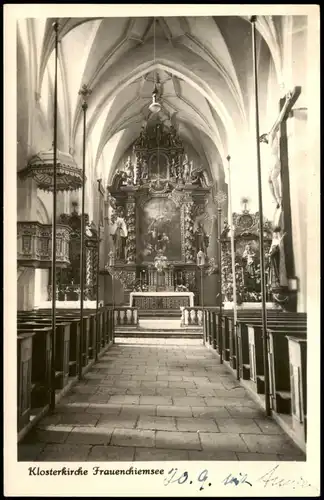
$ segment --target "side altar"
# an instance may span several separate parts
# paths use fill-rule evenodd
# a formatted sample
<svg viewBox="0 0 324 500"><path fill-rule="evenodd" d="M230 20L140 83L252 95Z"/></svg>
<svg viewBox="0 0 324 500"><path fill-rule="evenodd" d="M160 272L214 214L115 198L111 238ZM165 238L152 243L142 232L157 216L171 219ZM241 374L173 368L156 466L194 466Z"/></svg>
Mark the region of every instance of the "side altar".
<svg viewBox="0 0 324 500"><path fill-rule="evenodd" d="M195 166L173 125L168 126L157 117L142 128L140 134L119 164L108 188L109 224L109 245L110 249L105 270L122 285L124 292L124 304L146 309L165 312L200 303L200 276L197 270L197 253L202 250L206 256L211 233L212 224L206 216L206 207L212 184L212 180L208 171L203 165Z"/></svg>

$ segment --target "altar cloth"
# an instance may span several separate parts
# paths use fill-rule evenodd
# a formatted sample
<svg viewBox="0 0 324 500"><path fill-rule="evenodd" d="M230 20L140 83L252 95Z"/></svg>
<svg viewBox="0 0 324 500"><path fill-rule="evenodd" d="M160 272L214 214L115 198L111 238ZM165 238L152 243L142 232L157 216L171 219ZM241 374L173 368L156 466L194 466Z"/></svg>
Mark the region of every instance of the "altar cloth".
<svg viewBox="0 0 324 500"><path fill-rule="evenodd" d="M194 307L194 292L170 292L166 291L164 292L130 292L130 307L136 307L140 309L144 309L148 310L153 309L165 310L178 309L183 306L188 307Z"/></svg>

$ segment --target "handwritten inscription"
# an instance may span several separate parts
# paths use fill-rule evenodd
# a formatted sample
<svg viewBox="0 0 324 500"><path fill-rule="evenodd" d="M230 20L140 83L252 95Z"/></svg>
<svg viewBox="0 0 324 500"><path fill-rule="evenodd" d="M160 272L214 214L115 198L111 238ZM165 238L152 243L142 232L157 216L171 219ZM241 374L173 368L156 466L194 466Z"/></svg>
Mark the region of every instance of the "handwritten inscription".
<svg viewBox="0 0 324 500"><path fill-rule="evenodd" d="M172 483L177 483L180 485L185 483L189 480L189 484L191 485L198 482L199 488L200 491L204 489L204 486L208 479L208 472L205 468L199 475L190 479L187 471L179 472L177 468L171 468L168 473L168 477L164 479L164 485L166 486ZM208 487L212 485L211 483L208 483Z"/></svg>
<svg viewBox="0 0 324 500"><path fill-rule="evenodd" d="M239 473L238 475L234 475L231 473L222 481L224 485L233 485L237 486L241 484L246 484L250 486L252 486L252 484L248 481L248 477L247 474L245 474Z"/></svg>
<svg viewBox="0 0 324 500"><path fill-rule="evenodd" d="M259 482L263 483L264 487L272 486L273 487L278 487L291 486L294 490L296 486L297 487L305 488L307 487L311 487L312 485L302 477L289 479L290 478L280 477L276 472L280 465L277 465L270 470L270 471L258 478Z"/></svg>

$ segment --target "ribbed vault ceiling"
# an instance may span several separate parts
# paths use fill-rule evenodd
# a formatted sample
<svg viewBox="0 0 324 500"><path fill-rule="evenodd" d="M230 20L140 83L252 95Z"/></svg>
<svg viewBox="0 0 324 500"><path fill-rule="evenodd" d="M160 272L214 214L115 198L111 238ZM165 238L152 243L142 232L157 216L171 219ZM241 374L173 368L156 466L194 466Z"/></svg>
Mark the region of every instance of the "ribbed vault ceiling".
<svg viewBox="0 0 324 500"><path fill-rule="evenodd" d="M60 149L71 150L80 158L82 141L82 114L79 90L84 83L93 90L88 101L87 124L92 167L96 172L107 147L114 143L114 151L109 152L110 163L105 166L107 178L125 151L139 134L141 126L150 119L149 106L155 78L157 78L162 108L161 118L167 125L174 124L184 142L189 143L212 170L216 179L223 176L224 159L239 137L243 139L249 130L253 91L251 26L247 18L240 16L206 17L68 18L59 20L59 87ZM33 47L29 79L34 80L34 93L39 96L40 108L50 124L53 111L52 103L54 64L53 52L54 44L53 20L29 19L19 30L19 41L27 54L27 46ZM282 29L282 16L259 17L257 22L258 38L258 57L262 66L261 91L266 88L270 70L277 80L281 78L280 34Z"/></svg>

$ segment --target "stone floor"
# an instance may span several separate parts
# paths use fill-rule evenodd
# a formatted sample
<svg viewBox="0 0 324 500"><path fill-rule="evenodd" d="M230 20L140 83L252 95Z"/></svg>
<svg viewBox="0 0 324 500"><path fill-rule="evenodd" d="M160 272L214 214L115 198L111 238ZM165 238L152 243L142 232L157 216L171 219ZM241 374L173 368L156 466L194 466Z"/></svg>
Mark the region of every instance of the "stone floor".
<svg viewBox="0 0 324 500"><path fill-rule="evenodd" d="M103 461L196 460L305 460L304 455L273 420L268 419L224 366L219 364L212 352L198 340L160 339L124 339L116 339L116 343L72 390L61 400L54 413L44 418L18 446L18 461Z"/></svg>

